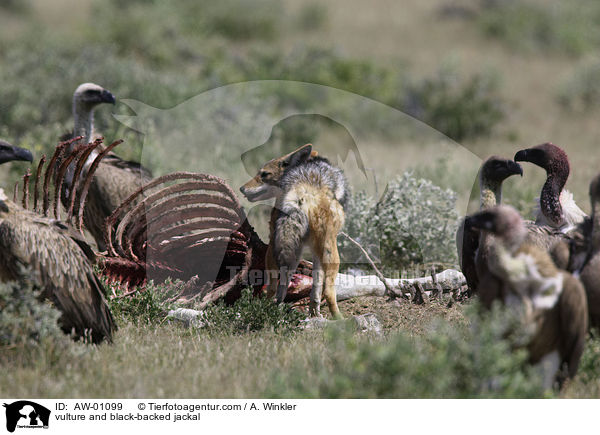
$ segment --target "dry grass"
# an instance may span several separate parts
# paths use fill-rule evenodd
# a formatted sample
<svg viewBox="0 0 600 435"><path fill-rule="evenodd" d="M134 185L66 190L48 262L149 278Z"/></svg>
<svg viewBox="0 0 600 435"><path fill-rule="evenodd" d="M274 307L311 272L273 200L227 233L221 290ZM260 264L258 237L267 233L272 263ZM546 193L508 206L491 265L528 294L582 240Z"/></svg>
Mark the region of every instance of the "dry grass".
<svg viewBox="0 0 600 435"><path fill-rule="evenodd" d="M121 325L112 345L88 346L70 342L66 350L41 348L32 360L25 360L22 352L2 352L0 363L10 377L0 377L0 397L104 397L108 398L165 397L227 398L260 397L269 387L275 371L280 375L302 377L297 371L298 364L302 365L315 358L326 365L328 351L323 331L310 332L306 331L286 336L265 332L236 335L211 334L184 329L176 325L165 324L158 326L129 324ZM426 307L402 303L390 303L381 298L362 298L340 303L341 310L348 315L374 311L388 332L402 330L417 334L423 334L425 325L438 316L454 321L461 321L463 315L455 308L448 310L436 302Z"/></svg>

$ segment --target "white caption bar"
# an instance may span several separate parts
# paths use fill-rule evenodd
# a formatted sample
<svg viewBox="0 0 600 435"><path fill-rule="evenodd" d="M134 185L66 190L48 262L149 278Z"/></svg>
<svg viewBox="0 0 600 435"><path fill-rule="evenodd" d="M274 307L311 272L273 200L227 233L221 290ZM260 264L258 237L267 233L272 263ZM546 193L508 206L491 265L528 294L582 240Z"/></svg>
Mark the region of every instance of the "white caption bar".
<svg viewBox="0 0 600 435"><path fill-rule="evenodd" d="M558 433L584 433L595 424L598 401L540 400L301 400L279 400L245 399L240 400L188 399L72 400L26 399L1 399L4 406L0 419L0 433L31 434L86 434L184 433L295 434L343 433L378 434L393 432L417 433L506 434L507 430L547 434Z"/></svg>

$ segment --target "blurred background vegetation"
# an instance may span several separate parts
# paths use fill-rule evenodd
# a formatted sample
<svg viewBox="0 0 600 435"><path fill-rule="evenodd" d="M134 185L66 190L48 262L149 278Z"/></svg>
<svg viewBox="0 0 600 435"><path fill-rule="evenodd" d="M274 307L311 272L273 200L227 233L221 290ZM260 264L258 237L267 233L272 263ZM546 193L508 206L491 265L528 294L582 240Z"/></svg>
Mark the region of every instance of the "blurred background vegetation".
<svg viewBox="0 0 600 435"><path fill-rule="evenodd" d="M151 133L160 128L156 122L140 132L127 127L111 115L140 115L119 101L115 107L101 107L96 112L97 128L108 140L126 139L117 152L127 158L140 159L158 174L184 168L222 175L235 189L251 175L251 169L240 167L240 154L264 142L256 126L270 119L318 109L339 115L355 129L315 114L292 119L273 132L263 153L255 156L254 165L308 142L335 161L342 142L355 141L365 162L366 174L358 171L354 160L343 162L357 194L363 191L376 204L389 181L407 176L430 181L441 190L435 196L438 207L454 206L456 213L430 214L431 228L448 228L447 235L453 233L455 215L462 215L471 196L470 208L476 207L475 173L480 159L495 153L511 157L518 149L551 140L567 150L574 168L568 185L581 206L587 210L587 184L597 169L592 154L596 147L600 68L600 5L594 0L567 3L556 0L438 0L399 3L387 0L368 5L360 2L301 0L224 0L219 2L182 0L166 3L153 0L107 0L57 1L25 0L0 2L0 137L32 149L38 157L51 152L60 134L72 128L71 97L76 85L88 81L99 83L121 99L133 99L159 109L169 109L213 88L246 81L272 79L308 82L355 93L401 111L431 126L429 130L407 116L403 122L369 102L359 104L334 92L324 93L286 86L243 96L232 92L229 97L240 104L206 115L196 104L169 135ZM507 180L505 200L528 214L545 174L529 165L524 178ZM415 256L453 264L456 256L447 248L437 249L425 241L420 248L433 251ZM386 267L405 266L419 259L400 255L410 244L403 239L386 250L400 256ZM257 207L249 213L262 236L266 238L266 208ZM15 163L1 175L2 186L11 186L25 168ZM454 151L441 152L439 143L452 144L443 134L475 154L470 158ZM390 195L397 199L415 197L407 190ZM398 199L393 208L418 206ZM353 235L366 240L369 235L355 227ZM413 211L399 217L407 222L415 216ZM387 229L396 234L407 231L397 227ZM172 148L188 140L187 148ZM267 99L272 114L263 108Z"/></svg>
<svg viewBox="0 0 600 435"><path fill-rule="evenodd" d="M236 190L262 162L311 141L319 152L345 168L354 192L348 212L346 230L382 261L386 274L433 262L455 265L454 232L458 217L477 205L476 171L480 160L494 154L510 157L519 149L550 141L567 149L573 170L568 185L582 209L588 210L587 185L598 170L596 157L600 95L600 3L596 0L429 0L425 1L289 0L172 0L4 0L0 2L0 137L41 154L50 154L62 133L72 128L71 93L81 82L97 82L117 95L117 106L98 108L95 123L107 141L125 138L117 153L126 158L139 159L158 174L184 167L223 176ZM296 318L265 301L254 304L244 298L237 307L214 306L208 333L163 323L168 291L154 286L130 299L114 299L111 304L121 328L113 346L83 347L64 340L54 327L55 311L34 299L29 286L9 285L0 287L0 345L5 346L0 359L17 381L0 382L0 396L190 397L424 397L540 397L539 381L523 366L524 354L508 352L500 317L482 323L475 314L436 303L425 306L359 300L342 303L342 312L373 310L384 320L384 335L376 340L343 332L274 334L275 325L295 324ZM528 215L546 174L527 164L524 177L506 180L504 199ZM567 397L598 397L599 339L589 341L578 378L561 394ZM176 129L149 116L140 133L112 117L141 115L143 106L120 102L133 99L172 114ZM306 82L330 87L277 86L244 92L227 86L222 94L206 92L243 81L268 79ZM265 238L268 207L246 205L253 223ZM2 168L0 184L8 189L26 169L18 162ZM227 96L225 107L204 108L198 95ZM340 236L342 252L349 264L361 258ZM242 165L240 154L265 144ZM346 151L357 146L366 170L359 169L357 156ZM40 341L44 344L31 353L19 351ZM274 126L265 137L259 126ZM280 375L272 374L272 366L281 366ZM301 375L313 373L309 384ZM343 90L366 98L348 97Z"/></svg>

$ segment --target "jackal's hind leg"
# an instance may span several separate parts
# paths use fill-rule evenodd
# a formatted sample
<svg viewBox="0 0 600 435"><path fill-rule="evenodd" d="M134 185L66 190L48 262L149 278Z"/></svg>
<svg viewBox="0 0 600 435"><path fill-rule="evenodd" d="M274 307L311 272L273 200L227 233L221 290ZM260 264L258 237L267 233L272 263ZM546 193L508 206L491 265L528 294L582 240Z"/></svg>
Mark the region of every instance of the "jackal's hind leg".
<svg viewBox="0 0 600 435"><path fill-rule="evenodd" d="M324 274L322 264L320 260L320 254L313 252L313 265L312 274L313 282L311 291L310 295L309 312L310 317L321 317L320 308L323 286Z"/></svg>
<svg viewBox="0 0 600 435"><path fill-rule="evenodd" d="M339 319L343 318L339 310L337 303L335 287L335 279L339 270L340 260L337 245L337 234L329 233L326 240L322 260L322 267L324 270L324 295L331 313L334 318Z"/></svg>

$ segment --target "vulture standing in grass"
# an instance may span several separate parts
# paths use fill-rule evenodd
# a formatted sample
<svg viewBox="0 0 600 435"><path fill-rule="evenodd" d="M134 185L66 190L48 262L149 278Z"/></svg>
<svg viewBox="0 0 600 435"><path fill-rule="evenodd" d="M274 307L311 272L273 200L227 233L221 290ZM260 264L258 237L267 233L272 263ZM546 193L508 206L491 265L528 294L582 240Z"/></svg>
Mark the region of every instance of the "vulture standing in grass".
<svg viewBox="0 0 600 435"><path fill-rule="evenodd" d="M555 380L563 381L565 376L573 377L576 373L583 350L588 327L588 312L586 294L580 282L570 274L557 268L546 251L526 242L528 231L517 211L512 207L500 205L473 215L467 218L465 226L479 229L486 235L489 246L489 255L487 259L487 275L480 277L480 290L484 303L489 307L494 300L498 300L509 306L521 306L524 310L525 327L532 327L532 335L527 346L531 364L539 364L543 371L545 388L551 387ZM486 282L491 278L501 284L496 287L487 287ZM482 294L493 290L494 294Z"/></svg>
<svg viewBox="0 0 600 435"><path fill-rule="evenodd" d="M591 182L589 192L592 210L591 220L591 233L587 238L587 257L583 266L579 273L587 295L590 321L591 327L600 327L600 175L597 175Z"/></svg>
<svg viewBox="0 0 600 435"><path fill-rule="evenodd" d="M149 170L135 162L123 160L111 151L103 158L98 166L91 183L84 210L84 224L95 240L100 251L105 250L104 233L104 224L107 217L126 199L135 191L153 178ZM63 141L79 136L83 136L81 143L88 143L97 137L94 127L94 110L99 104L106 103L114 104L116 100L112 93L93 83L86 83L79 86L75 91L73 97L73 104L74 128L73 132L62 137ZM67 172L64 185L65 191L62 196L63 203L66 207L67 192L71 189L74 170L74 163ZM97 150L91 153L82 171L87 171L101 150ZM79 143L73 142L67 152L72 151Z"/></svg>
<svg viewBox="0 0 600 435"><path fill-rule="evenodd" d="M0 280L5 281L31 279L41 288L43 297L49 299L61 313L60 322L61 328L68 333L74 332L76 337L88 337L94 342L112 339L112 333L116 328L114 321L104 296L102 285L94 273L92 265L94 254L87 244L66 226L59 221L43 217L22 208L8 199L0 188ZM0 140L0 163L16 160L32 161L32 155L28 150L20 149ZM32 276L23 276L24 271L28 272Z"/></svg>
<svg viewBox="0 0 600 435"><path fill-rule="evenodd" d="M502 185L503 181L512 175L519 174L522 176L523 172L521 166L514 161L496 156L492 156L483 163L479 173L480 201L480 210L492 207L501 203ZM465 230L464 223L458 227L457 240L458 256L462 271L465 276L470 292L476 292L479 281L476 264L476 257L478 252L479 240L479 232L472 230Z"/></svg>

